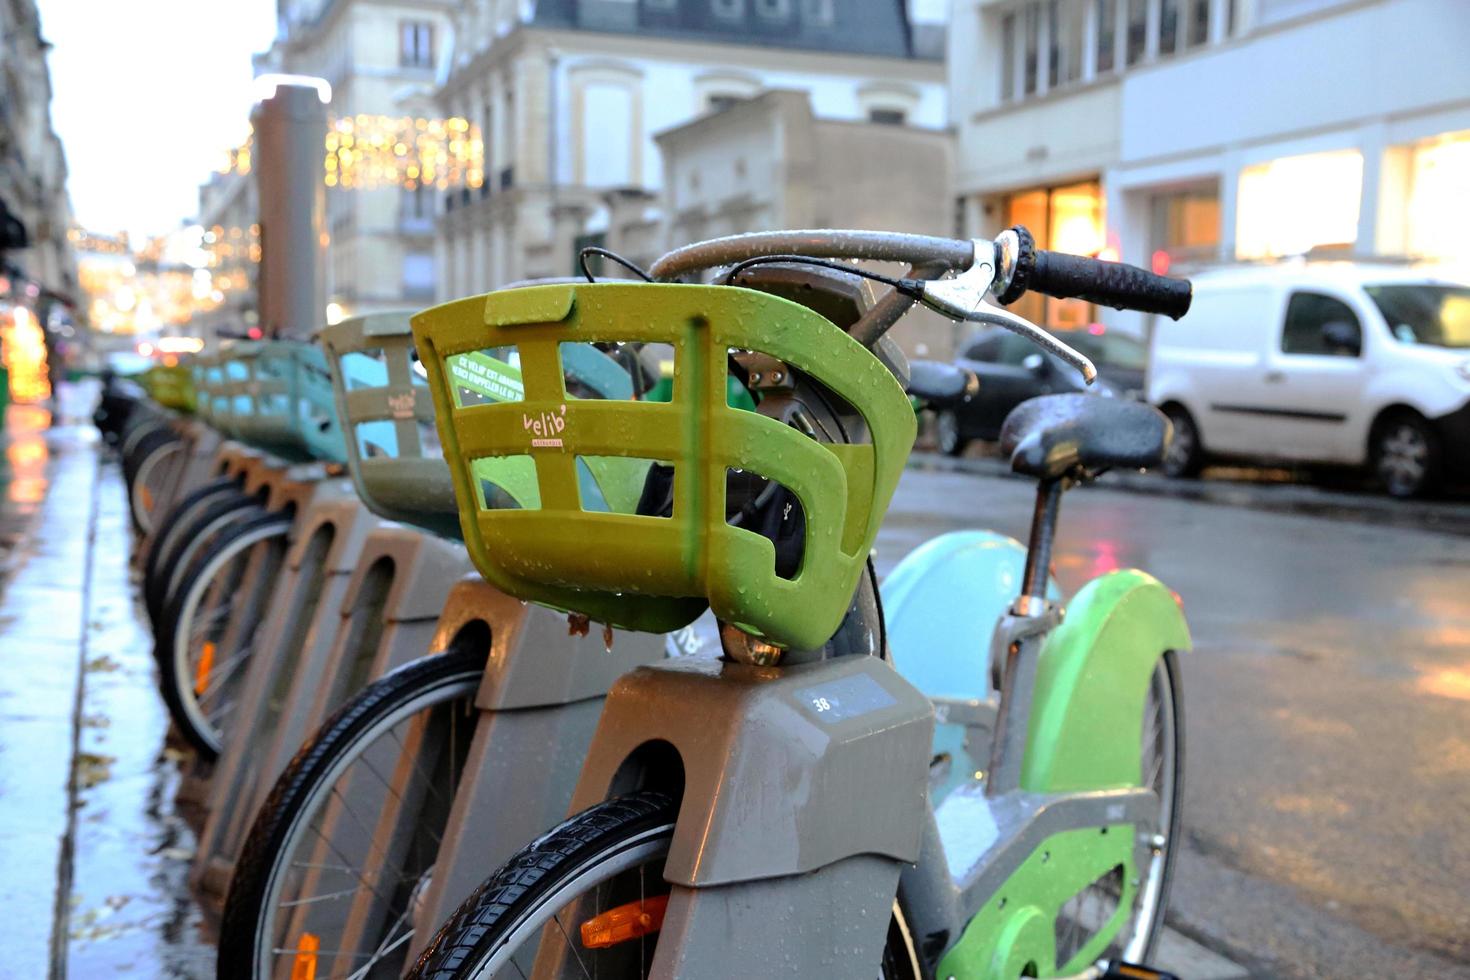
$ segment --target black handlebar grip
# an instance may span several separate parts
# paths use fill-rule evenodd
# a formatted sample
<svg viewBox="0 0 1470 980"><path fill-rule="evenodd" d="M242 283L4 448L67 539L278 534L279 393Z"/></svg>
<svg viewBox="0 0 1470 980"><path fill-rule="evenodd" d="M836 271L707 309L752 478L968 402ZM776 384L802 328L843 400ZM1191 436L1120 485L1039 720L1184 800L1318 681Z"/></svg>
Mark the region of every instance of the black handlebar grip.
<svg viewBox="0 0 1470 980"><path fill-rule="evenodd" d="M1026 282L1026 288L1057 298L1076 298L1118 309L1161 314L1177 320L1188 311L1192 298L1192 286L1188 280L1163 277L1127 264L1037 249Z"/></svg>

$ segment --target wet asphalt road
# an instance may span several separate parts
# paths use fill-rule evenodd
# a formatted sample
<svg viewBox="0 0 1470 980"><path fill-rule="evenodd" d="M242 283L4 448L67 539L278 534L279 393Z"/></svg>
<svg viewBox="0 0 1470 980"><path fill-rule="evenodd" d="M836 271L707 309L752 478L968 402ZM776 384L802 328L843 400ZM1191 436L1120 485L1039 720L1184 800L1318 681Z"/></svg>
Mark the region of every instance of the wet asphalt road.
<svg viewBox="0 0 1470 980"><path fill-rule="evenodd" d="M1196 645L1184 666L1186 717L1186 833L1174 885L1171 924L1263 977L1470 977L1470 539L1458 533L1414 528L1413 504L1386 518L1375 501L1347 517L1326 493L1315 517L1309 490L1257 486L1240 499L1266 503L1266 510L1095 485L1065 497L1055 558L1058 578L1068 595L1096 574L1121 566L1144 567L1182 595ZM878 541L880 574L925 540L949 530L987 526L1025 540L1032 503L1032 484L1014 478L919 468L907 470ZM1278 488L1308 503L1273 513L1271 496Z"/></svg>

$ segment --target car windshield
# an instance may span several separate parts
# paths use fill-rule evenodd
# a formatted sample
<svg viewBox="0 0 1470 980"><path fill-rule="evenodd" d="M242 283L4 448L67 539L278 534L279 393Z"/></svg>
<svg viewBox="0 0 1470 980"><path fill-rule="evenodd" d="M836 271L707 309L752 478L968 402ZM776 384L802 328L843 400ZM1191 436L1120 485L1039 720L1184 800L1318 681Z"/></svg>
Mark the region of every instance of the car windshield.
<svg viewBox="0 0 1470 980"><path fill-rule="evenodd" d="M1391 334L1400 342L1450 348L1470 348L1470 287L1417 283L1418 284L1366 285L1365 290L1385 318Z"/></svg>
<svg viewBox="0 0 1470 980"><path fill-rule="evenodd" d="M1108 331L1096 334L1082 330L1056 331L1059 338L1085 355L1096 364L1128 370L1145 370L1148 350L1141 342L1129 336Z"/></svg>

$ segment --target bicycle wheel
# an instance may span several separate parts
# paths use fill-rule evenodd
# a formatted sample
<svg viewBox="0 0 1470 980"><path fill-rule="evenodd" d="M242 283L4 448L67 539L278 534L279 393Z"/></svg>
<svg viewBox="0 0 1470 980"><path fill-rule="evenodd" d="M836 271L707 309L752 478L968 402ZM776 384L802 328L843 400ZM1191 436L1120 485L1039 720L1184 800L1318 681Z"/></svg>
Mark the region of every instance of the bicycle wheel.
<svg viewBox="0 0 1470 980"><path fill-rule="evenodd" d="M1180 823L1183 783L1183 724L1179 664L1172 650L1162 657L1155 669L1145 707L1141 746L1142 784L1155 790L1160 802L1155 834L1150 844L1148 864L1140 872L1139 887L1134 890L1132 914L1102 956L1134 962L1147 962L1152 956L1161 932L1171 881ZM1064 965L1092 940L1098 930L1116 914L1122 892L1122 877L1115 873L1094 882L1064 905L1056 920L1057 945L1056 964Z"/></svg>
<svg viewBox="0 0 1470 980"><path fill-rule="evenodd" d="M124 474L129 493L130 516L136 533L146 535L151 527L152 513L162 488L149 482L150 478L160 477L169 470L164 461L181 450L181 439L168 428L159 427L142 437L134 450L124 460Z"/></svg>
<svg viewBox="0 0 1470 980"><path fill-rule="evenodd" d="M284 562L291 517L266 512L234 524L194 561L169 604L155 647L162 694L171 716L183 736L206 760L215 758L223 744L223 735L241 690L263 604ZM222 650L233 616L238 614L256 620L236 624L239 641ZM257 548L263 549L255 575L247 576Z"/></svg>
<svg viewBox="0 0 1470 980"><path fill-rule="evenodd" d="M581 928L592 918L621 907L660 916L671 888L662 877L678 811L678 801L660 791L642 791L596 805L569 819L519 852L467 899L434 938L408 976L413 980L444 980L546 976L594 976L618 980L648 977L657 941L656 929L618 941L597 941ZM884 980L917 980L920 974L897 902L884 954L875 974Z"/></svg>
<svg viewBox="0 0 1470 980"><path fill-rule="evenodd" d="M462 642L447 652L412 662L372 683L340 708L303 747L279 779L258 814L237 863L224 908L217 969L220 980L255 980L299 976L297 962L310 962L307 976L400 976L412 936L414 907L425 891L471 739L475 717L474 701L488 658L488 642Z"/></svg>
<svg viewBox="0 0 1470 980"><path fill-rule="evenodd" d="M158 512L172 494L176 481L181 477L186 458L186 443L179 437L164 442L141 463L134 480L135 492L132 499L135 522L140 528L142 534L147 535L153 530L159 516Z"/></svg>
<svg viewBox="0 0 1470 980"><path fill-rule="evenodd" d="M255 500L233 489L205 496L179 513L177 520L170 524L146 559L142 587L146 610L154 627L158 626L183 575L191 566L195 558L232 523L264 513Z"/></svg>

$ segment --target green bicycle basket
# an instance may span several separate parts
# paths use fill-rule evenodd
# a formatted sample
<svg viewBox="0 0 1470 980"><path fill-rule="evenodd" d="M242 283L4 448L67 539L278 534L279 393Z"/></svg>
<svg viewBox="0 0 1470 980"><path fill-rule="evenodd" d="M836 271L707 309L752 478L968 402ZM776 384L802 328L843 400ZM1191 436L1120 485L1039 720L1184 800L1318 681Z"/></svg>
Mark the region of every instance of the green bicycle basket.
<svg viewBox="0 0 1470 980"><path fill-rule="evenodd" d="M822 646L840 625L915 436L916 422L901 386L872 354L821 315L775 296L732 287L665 284L602 283L541 285L502 291L434 307L413 317L414 336L432 389L444 453L452 472L467 550L483 577L512 594L628 629L662 632L688 625L709 605L718 617L783 646L808 650ZM847 401L867 421L871 443L824 444L775 419L729 407L726 380L731 351L763 351L802 372ZM674 353L673 392L667 402L591 398L567 388L565 352L592 342L669 344ZM733 470L779 482L796 496L805 514L801 565L789 579L777 574L772 541L726 522L726 486ZM638 514L644 479L653 463L672 465L672 516ZM535 496L513 502L487 492L475 469L491 462L535 482ZM625 479L603 479L604 500L588 501L585 466L601 466ZM474 398L475 384L508 389L498 402Z"/></svg>
<svg viewBox="0 0 1470 980"><path fill-rule="evenodd" d="M192 413L196 406L196 397L191 368L186 364L154 365L145 371L141 379L144 388L152 399L161 406L183 412Z"/></svg>

